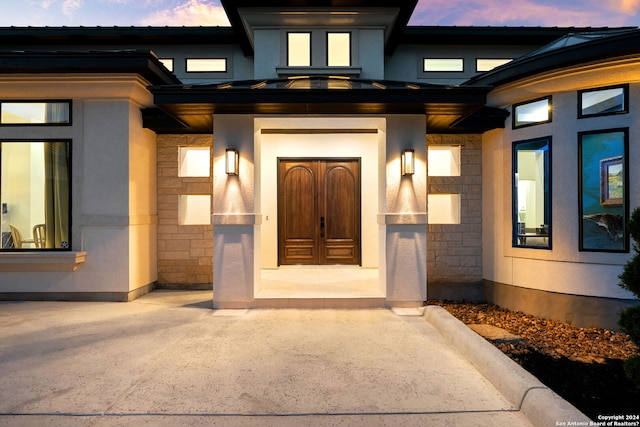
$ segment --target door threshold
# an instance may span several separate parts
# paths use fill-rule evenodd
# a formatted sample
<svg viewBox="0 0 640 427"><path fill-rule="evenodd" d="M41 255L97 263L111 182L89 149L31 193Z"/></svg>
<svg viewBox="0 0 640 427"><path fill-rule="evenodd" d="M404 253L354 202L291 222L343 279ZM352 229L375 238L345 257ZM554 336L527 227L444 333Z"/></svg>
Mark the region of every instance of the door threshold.
<svg viewBox="0 0 640 427"><path fill-rule="evenodd" d="M262 298L256 297L254 304L254 308L271 309L362 309L387 308L386 298L382 297L376 298L375 297L369 298L365 297L359 298L289 298Z"/></svg>

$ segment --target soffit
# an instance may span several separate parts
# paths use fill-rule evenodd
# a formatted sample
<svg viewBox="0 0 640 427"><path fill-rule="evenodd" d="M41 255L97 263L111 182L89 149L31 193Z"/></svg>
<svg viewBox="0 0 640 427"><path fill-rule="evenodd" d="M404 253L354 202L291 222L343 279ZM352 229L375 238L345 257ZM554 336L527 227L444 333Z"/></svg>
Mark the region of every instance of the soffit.
<svg viewBox="0 0 640 427"><path fill-rule="evenodd" d="M307 77L295 79L278 79L266 81L234 82L221 85L179 86L150 87L155 103L166 115L167 121L163 123L160 112L148 111L146 125L157 132L172 133L211 133L213 124L211 119L214 114L314 115L350 115L426 114L429 131L441 133L476 133L503 126L507 113L501 110L485 108L486 96L491 88L485 87L463 88L437 85L420 85L395 82L323 77ZM170 121L182 124L172 131Z"/></svg>

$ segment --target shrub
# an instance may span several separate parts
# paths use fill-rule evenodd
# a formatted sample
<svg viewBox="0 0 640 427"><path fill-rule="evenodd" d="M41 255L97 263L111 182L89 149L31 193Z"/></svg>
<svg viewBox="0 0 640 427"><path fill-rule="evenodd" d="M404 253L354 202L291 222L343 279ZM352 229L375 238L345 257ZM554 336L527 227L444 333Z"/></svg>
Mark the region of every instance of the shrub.
<svg viewBox="0 0 640 427"><path fill-rule="evenodd" d="M640 208L636 208L632 213L630 218L627 224L627 228L634 241L633 247L635 254L631 260L624 266L623 272L619 277L621 281L620 286L636 295L640 299ZM618 323L623 332L627 333L635 344L640 345L640 306L634 306L621 311ZM640 389L640 355L636 355L626 360L624 365L625 373Z"/></svg>
<svg viewBox="0 0 640 427"><path fill-rule="evenodd" d="M636 344L640 344L640 306L633 306L622 311L619 318L618 323L622 331L630 336L630 337Z"/></svg>
<svg viewBox="0 0 640 427"><path fill-rule="evenodd" d="M640 355L636 355L628 358L624 362L624 370L627 377L636 384L637 387L640 388Z"/></svg>

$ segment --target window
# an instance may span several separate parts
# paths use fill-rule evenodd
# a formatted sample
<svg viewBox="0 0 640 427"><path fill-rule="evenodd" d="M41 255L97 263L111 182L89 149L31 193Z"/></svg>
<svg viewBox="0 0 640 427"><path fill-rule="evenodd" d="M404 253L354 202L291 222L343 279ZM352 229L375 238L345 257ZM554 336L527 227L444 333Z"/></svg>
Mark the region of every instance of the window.
<svg viewBox="0 0 640 427"><path fill-rule="evenodd" d="M0 182L2 250L70 249L70 141L1 141L0 146Z"/></svg>
<svg viewBox="0 0 640 427"><path fill-rule="evenodd" d="M223 72L227 72L227 62L226 58L210 58L196 59L188 58L186 61L186 71L190 73L214 72L218 73Z"/></svg>
<svg viewBox="0 0 640 427"><path fill-rule="evenodd" d="M460 176L460 146L428 146L428 176Z"/></svg>
<svg viewBox="0 0 640 427"><path fill-rule="evenodd" d="M53 125L71 125L70 109L71 101L60 101L52 102L44 101L40 102L26 101L0 102L0 124L17 125L32 125L36 124Z"/></svg>
<svg viewBox="0 0 640 427"><path fill-rule="evenodd" d="M327 66L351 66L351 47L350 43L351 37L351 33L327 33Z"/></svg>
<svg viewBox="0 0 640 427"><path fill-rule="evenodd" d="M463 59L459 58L424 58L423 63L423 72L464 72L464 63Z"/></svg>
<svg viewBox="0 0 640 427"><path fill-rule="evenodd" d="M578 134L579 166L579 185L580 251L616 252L629 252L629 235L625 226L629 217L628 206L628 190L629 186L628 169L628 128L582 132Z"/></svg>
<svg viewBox="0 0 640 427"><path fill-rule="evenodd" d="M179 195L179 225L211 225L211 195Z"/></svg>
<svg viewBox="0 0 640 427"><path fill-rule="evenodd" d="M287 49L287 66L311 66L311 33L287 33L287 40L288 44Z"/></svg>
<svg viewBox="0 0 640 427"><path fill-rule="evenodd" d="M578 118L601 116L615 114L621 114L628 113L628 84L623 86L586 90L578 92Z"/></svg>
<svg viewBox="0 0 640 427"><path fill-rule="evenodd" d="M551 137L537 139L513 143L513 246L551 249L551 204L550 149Z"/></svg>
<svg viewBox="0 0 640 427"><path fill-rule="evenodd" d="M547 97L519 104L515 104L513 107L513 128L516 128L535 125L544 123L548 123L552 121L552 110L551 97Z"/></svg>
<svg viewBox="0 0 640 427"><path fill-rule="evenodd" d="M476 61L476 72L484 72L489 71L497 67L505 64L513 60L511 59L495 59L478 58Z"/></svg>
<svg viewBox="0 0 640 427"><path fill-rule="evenodd" d="M178 177L210 177L210 147L192 147L179 147L179 162Z"/></svg>
<svg viewBox="0 0 640 427"><path fill-rule="evenodd" d="M460 224L460 194L428 194L428 224Z"/></svg>
<svg viewBox="0 0 640 427"><path fill-rule="evenodd" d="M169 71L173 72L174 70L174 60L171 58L160 58L159 60Z"/></svg>

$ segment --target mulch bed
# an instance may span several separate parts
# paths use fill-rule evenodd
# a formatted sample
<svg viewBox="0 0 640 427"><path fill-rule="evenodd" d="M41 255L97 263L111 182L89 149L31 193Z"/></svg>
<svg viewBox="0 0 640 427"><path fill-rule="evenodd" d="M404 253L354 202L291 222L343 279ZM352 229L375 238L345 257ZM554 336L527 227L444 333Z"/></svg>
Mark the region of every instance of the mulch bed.
<svg viewBox="0 0 640 427"><path fill-rule="evenodd" d="M591 328L579 328L560 322L542 319L519 312L513 312L494 305L473 303L455 303L435 301L429 301L428 305L440 305L465 324L487 324L504 329L523 338L524 343L492 343L498 348L566 400L592 419L597 420L598 415L640 414L640 390L626 378L623 369L623 360L638 352L638 347L624 334L603 329Z"/></svg>

